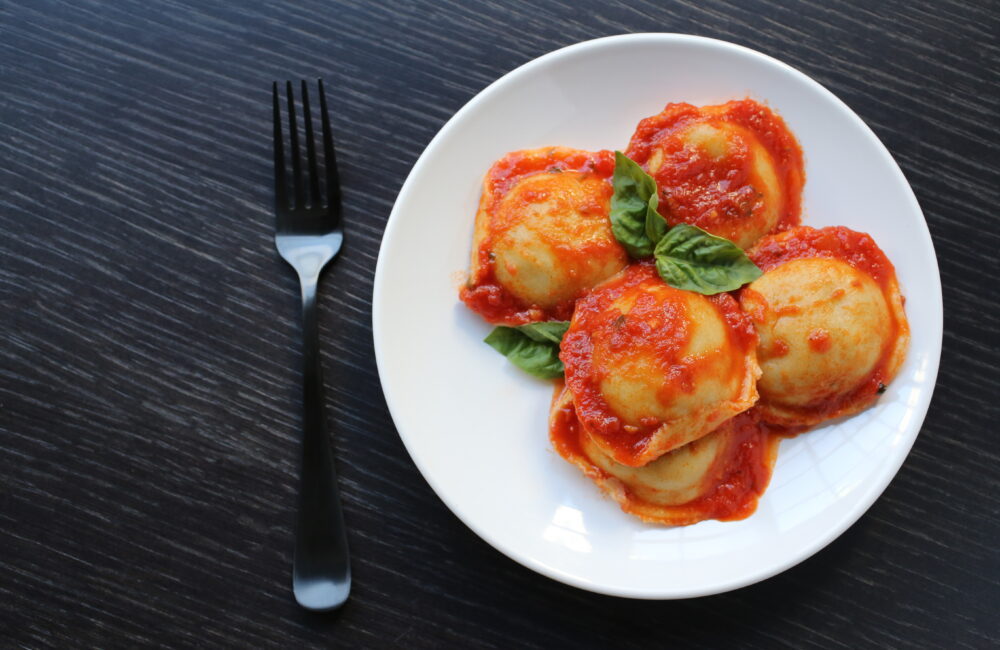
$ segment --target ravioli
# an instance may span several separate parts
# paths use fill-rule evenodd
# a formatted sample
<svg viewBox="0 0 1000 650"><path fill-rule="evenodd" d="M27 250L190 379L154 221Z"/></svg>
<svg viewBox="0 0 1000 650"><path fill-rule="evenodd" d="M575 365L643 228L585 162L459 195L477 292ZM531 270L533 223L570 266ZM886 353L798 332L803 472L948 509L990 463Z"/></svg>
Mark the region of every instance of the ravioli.
<svg viewBox="0 0 1000 650"><path fill-rule="evenodd" d="M665 454L641 467L633 467L619 463L603 452L580 424L573 405L573 395L568 389L557 387L549 422L550 439L556 451L568 461L576 465L607 494L617 501L623 510L648 522L670 525L686 525L707 519L741 519L752 513L769 480L775 459L778 439L770 435L750 416L743 414L727 421L711 433Z"/></svg>
<svg viewBox="0 0 1000 650"><path fill-rule="evenodd" d="M623 465L642 466L665 453L711 432L726 420L753 405L757 398L755 382L760 372L756 360L756 337L749 321L729 294L706 296L676 289L662 282L651 262L635 264L597 287L578 302L569 328L562 340L560 357L565 366L565 377L583 427L602 451Z"/></svg>
<svg viewBox="0 0 1000 650"><path fill-rule="evenodd" d="M495 163L486 176L475 226L470 279L459 295L465 303L491 323L513 325L545 320L568 320L574 301L589 289L624 268L628 262L627 254L612 234L609 216L614 158L610 151L589 152L561 147L512 152Z"/></svg>
<svg viewBox="0 0 1000 650"><path fill-rule="evenodd" d="M626 155L642 166L657 183L660 212L670 225L688 223L730 240L746 249L763 235L797 225L800 218L801 194L804 178L803 157L797 142L780 117L763 104L747 99L712 106L698 107L684 103L670 103L659 114L642 120L632 136Z"/></svg>
<svg viewBox="0 0 1000 650"><path fill-rule="evenodd" d="M516 366L539 377L558 378L548 423L552 447L629 513L654 524L687 525L708 519L735 520L750 516L769 481L781 438L802 433L830 418L853 414L871 405L899 371L908 350L909 329L894 268L870 236L842 227L799 227L804 176L803 152L782 119L765 105L746 99L707 107L674 102L636 126L625 155L645 170L656 184L657 209L668 225L691 224L735 243L763 273L752 282L730 293L710 295L677 289L667 282L706 289L744 260L731 246L697 245L692 239L668 253L689 260L684 281L669 274L670 259L649 260L649 245L662 235L659 220L646 214L651 183L630 164L619 176L619 233L641 260L633 262L613 234L610 217L616 154L555 147L511 152L495 162L486 175L475 221L469 278L459 298L489 323L510 326L557 321L513 330L498 328L485 340ZM661 279L656 264L668 264Z"/></svg>
<svg viewBox="0 0 1000 650"><path fill-rule="evenodd" d="M843 227L822 228L801 227L760 240L748 255L766 273L740 291L739 302L752 319L759 336L758 357L763 374L757 383L761 398L756 409L767 422L788 426L810 426L830 418L852 414L869 406L897 373L905 357L910 332L893 266L869 236Z"/></svg>

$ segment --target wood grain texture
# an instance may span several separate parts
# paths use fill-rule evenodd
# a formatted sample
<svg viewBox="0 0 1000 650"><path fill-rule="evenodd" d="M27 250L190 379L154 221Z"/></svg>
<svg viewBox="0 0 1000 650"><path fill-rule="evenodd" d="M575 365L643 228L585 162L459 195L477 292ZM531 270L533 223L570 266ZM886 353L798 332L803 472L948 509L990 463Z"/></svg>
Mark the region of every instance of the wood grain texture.
<svg viewBox="0 0 1000 650"><path fill-rule="evenodd" d="M612 647L770 648L987 647L1000 643L1000 499L998 282L1000 162L1000 3L920 0L883 2L596 2L460 1L346 2L35 1L0 5L0 488L0 645L7 647ZM372 353L370 299L378 244L395 195L420 152L451 114L496 77L547 51L592 37L638 31L675 31L718 37L770 53L814 77L847 102L882 138L913 185L931 227L945 287L944 352L937 391L922 433L898 476L868 514L826 550L770 581L729 594L683 602L637 602L589 594L545 579L503 557L465 528L432 493L402 448L382 398ZM333 615L304 614L290 600L289 573L297 443L297 297L294 279L272 249L269 82L319 76L331 90L348 228L346 247L325 282L321 303L328 399L354 560L355 588L347 607Z"/></svg>

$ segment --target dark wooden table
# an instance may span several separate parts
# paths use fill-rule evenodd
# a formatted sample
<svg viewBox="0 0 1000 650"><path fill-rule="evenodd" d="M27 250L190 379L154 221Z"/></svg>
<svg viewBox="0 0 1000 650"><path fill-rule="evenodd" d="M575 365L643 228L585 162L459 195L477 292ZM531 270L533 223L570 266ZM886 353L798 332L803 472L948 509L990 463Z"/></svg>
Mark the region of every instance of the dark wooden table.
<svg viewBox="0 0 1000 650"><path fill-rule="evenodd" d="M998 480L1000 176L998 2L895 1L882 3L768 2L369 2L22 1L0 6L0 646L9 647L528 647L986 647L1000 642L1000 502ZM550 581L510 561L466 529L431 492L397 437L381 393L372 351L369 298L380 237L397 191L421 150L453 112L496 77L551 49L599 36L635 31L673 31L713 36L762 50L806 72L846 101L882 138L911 181L929 222L941 266L946 314L943 359L935 398L915 448L884 496L842 537L803 564L758 585L718 596L681 602L641 602L595 595ZM319 75L333 91L349 240L323 287L322 331L331 417L354 562L354 592L343 611L323 616L299 611L288 592L297 445L298 324L296 282L272 249L270 81Z"/></svg>

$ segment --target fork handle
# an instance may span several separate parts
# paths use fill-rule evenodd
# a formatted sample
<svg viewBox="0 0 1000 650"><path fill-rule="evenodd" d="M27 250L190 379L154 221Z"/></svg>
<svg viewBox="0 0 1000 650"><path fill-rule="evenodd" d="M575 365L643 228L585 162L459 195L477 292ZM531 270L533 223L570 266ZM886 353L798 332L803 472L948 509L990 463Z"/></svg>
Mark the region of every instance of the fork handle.
<svg viewBox="0 0 1000 650"><path fill-rule="evenodd" d="M332 590L345 601L350 589L350 568L347 541L324 408L324 389L319 348L317 294L318 277L301 277L303 328L303 430L300 486L293 574L293 584L296 598L303 607L311 608L312 594L323 604L322 609L328 609Z"/></svg>

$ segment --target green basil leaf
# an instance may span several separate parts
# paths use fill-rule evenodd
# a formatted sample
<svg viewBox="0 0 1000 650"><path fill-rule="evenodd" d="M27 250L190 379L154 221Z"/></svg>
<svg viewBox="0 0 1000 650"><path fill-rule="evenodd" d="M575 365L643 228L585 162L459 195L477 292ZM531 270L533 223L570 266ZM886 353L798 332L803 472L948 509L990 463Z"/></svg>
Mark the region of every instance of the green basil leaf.
<svg viewBox="0 0 1000 650"><path fill-rule="evenodd" d="M545 379L561 377L564 372L564 367L559 357L559 344L569 326L569 322L561 321L532 323L516 327L498 326L484 339L486 343L505 356L513 364L532 375Z"/></svg>
<svg viewBox="0 0 1000 650"><path fill-rule="evenodd" d="M616 162L613 177L614 192L611 201L610 217L613 233L632 258L650 257L653 253L656 243L666 234L668 227L662 216L657 212L658 200L656 183L639 165L617 150L615 156Z"/></svg>
<svg viewBox="0 0 1000 650"><path fill-rule="evenodd" d="M647 236L653 244L655 251L655 246L667 233L670 229L665 219L659 213L657 209L658 200L654 189L654 193L650 201L647 213L645 227Z"/></svg>
<svg viewBox="0 0 1000 650"><path fill-rule="evenodd" d="M516 328L533 340L539 342L544 342L546 341L554 343L558 346L561 342L563 336L570 325L569 321L549 321L545 322L531 323Z"/></svg>
<svg viewBox="0 0 1000 650"><path fill-rule="evenodd" d="M676 288L708 295L734 290L760 277L763 272L745 255L744 251L727 239L715 236L695 226L684 224L677 224L657 244L654 251L656 266L660 276L666 283Z"/></svg>

